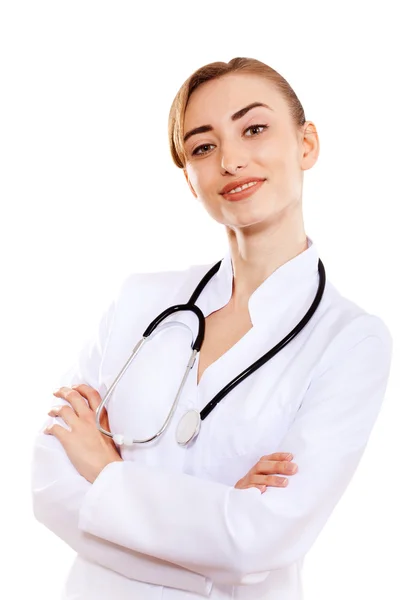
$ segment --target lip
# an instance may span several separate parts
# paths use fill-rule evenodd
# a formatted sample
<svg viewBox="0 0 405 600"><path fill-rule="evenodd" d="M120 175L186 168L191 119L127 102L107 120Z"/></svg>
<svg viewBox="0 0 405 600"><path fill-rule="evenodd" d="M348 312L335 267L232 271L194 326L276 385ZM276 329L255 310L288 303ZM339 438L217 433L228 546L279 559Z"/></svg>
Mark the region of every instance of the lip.
<svg viewBox="0 0 405 600"><path fill-rule="evenodd" d="M223 195L228 193L235 188L251 182L257 182L259 183L265 181L265 178L251 177L247 178L245 178L235 181L234 181L228 184L221 190L220 194Z"/></svg>

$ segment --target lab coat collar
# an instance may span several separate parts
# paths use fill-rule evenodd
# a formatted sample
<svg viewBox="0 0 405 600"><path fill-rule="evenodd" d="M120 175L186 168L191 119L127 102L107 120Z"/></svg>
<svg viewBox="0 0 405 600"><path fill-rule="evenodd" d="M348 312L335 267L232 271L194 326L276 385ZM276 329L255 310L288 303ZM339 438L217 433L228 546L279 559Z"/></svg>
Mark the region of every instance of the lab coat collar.
<svg viewBox="0 0 405 600"><path fill-rule="evenodd" d="M267 321L274 323L275 313L282 313L290 304L296 300L297 294L305 293L306 287L313 287L314 278L318 276L318 265L319 257L315 244L307 235L307 249L282 265L275 271L254 291L249 300L248 307L253 326L262 325ZM230 301L232 294L234 272L230 250L228 249L216 274L208 284L201 294L197 302L205 317L223 307Z"/></svg>

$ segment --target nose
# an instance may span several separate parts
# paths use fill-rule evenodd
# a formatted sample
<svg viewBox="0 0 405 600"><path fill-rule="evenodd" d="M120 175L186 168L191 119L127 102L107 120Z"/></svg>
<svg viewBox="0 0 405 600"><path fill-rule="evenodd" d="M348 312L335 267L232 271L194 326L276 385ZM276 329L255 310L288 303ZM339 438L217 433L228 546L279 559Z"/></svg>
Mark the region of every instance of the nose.
<svg viewBox="0 0 405 600"><path fill-rule="evenodd" d="M227 147L222 149L221 164L221 169L224 175L225 173L235 174L237 171L246 167L248 161L246 156L242 153L241 149L237 149L234 144L229 144Z"/></svg>
<svg viewBox="0 0 405 600"><path fill-rule="evenodd" d="M228 173L234 175L240 169L245 168L241 165L235 166L236 167L230 166L224 166L222 163L222 170L224 175Z"/></svg>

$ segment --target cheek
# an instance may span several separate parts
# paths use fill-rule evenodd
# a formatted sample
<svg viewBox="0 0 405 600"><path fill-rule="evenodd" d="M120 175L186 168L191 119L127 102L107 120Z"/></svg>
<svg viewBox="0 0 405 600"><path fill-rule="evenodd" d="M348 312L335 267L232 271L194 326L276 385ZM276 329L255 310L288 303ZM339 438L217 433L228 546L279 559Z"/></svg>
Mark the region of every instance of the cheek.
<svg viewBox="0 0 405 600"><path fill-rule="evenodd" d="M218 182L218 176L215 172L214 168L209 165L209 161L206 159L196 166L193 166L189 171L190 180L194 189L202 202L209 202L210 198L217 192Z"/></svg>
<svg viewBox="0 0 405 600"><path fill-rule="evenodd" d="M288 171L290 166L296 162L297 158L297 150L296 145L289 135L285 133L283 135L275 134L265 140L256 147L255 157L277 174L279 172Z"/></svg>
<svg viewBox="0 0 405 600"><path fill-rule="evenodd" d="M252 162L259 164L268 171L270 177L277 177L279 173L285 169L286 155L286 150L283 143L274 140L264 142L256 147L254 152L251 158Z"/></svg>
<svg viewBox="0 0 405 600"><path fill-rule="evenodd" d="M274 183L277 187L284 188L296 179L297 169L298 166L297 157L293 150L285 142L279 145L277 144L262 150L261 154L259 159L268 172L270 181Z"/></svg>
<svg viewBox="0 0 405 600"><path fill-rule="evenodd" d="M203 197L207 196L207 191L212 188L212 184L210 182L210 173L208 168L207 170L207 165L201 161L201 163L188 168L188 171L191 184L198 196Z"/></svg>

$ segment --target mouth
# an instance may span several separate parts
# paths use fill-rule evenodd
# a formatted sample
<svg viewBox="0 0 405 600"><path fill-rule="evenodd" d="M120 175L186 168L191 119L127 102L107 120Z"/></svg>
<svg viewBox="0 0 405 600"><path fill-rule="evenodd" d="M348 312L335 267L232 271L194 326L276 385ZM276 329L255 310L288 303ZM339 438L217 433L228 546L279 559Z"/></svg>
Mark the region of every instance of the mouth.
<svg viewBox="0 0 405 600"><path fill-rule="evenodd" d="M228 200L240 200L248 197L257 191L261 186L264 183L265 179L257 179L251 178L249 179L242 180L237 183L228 184L224 189L220 192L223 197Z"/></svg>
<svg viewBox="0 0 405 600"><path fill-rule="evenodd" d="M251 178L244 178L237 181L232 182L226 185L220 192L221 195L227 194L233 191L237 193L241 191L240 187L241 189L247 189L248 184L250 187L254 184L265 181L265 178L249 177Z"/></svg>

